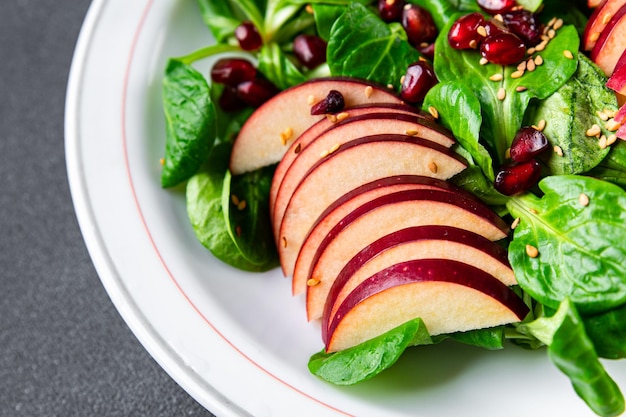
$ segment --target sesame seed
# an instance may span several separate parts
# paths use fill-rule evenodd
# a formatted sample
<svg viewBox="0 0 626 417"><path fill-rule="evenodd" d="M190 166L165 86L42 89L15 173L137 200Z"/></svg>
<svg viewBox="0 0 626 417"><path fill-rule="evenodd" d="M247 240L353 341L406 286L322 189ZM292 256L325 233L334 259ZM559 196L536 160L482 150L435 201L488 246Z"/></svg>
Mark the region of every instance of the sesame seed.
<svg viewBox="0 0 626 417"><path fill-rule="evenodd" d="M538 211L535 209L533 208L531 208L530 207L529 212L536 215L537 213L538 215Z"/></svg>
<svg viewBox="0 0 626 417"><path fill-rule="evenodd" d="M369 98L372 96L373 92L373 87L369 86L368 86L366 87L365 88L365 95L368 99Z"/></svg>
<svg viewBox="0 0 626 417"><path fill-rule="evenodd" d="M498 100L503 101L506 97L506 90L502 87L498 90L497 95Z"/></svg>
<svg viewBox="0 0 626 417"><path fill-rule="evenodd" d="M526 253L529 257L534 258L536 258L539 254L539 252L537 248L531 245L527 244L525 248L526 249Z"/></svg>
<svg viewBox="0 0 626 417"><path fill-rule="evenodd" d="M338 150L341 146L341 143L337 143L331 147L328 151L328 154L331 154Z"/></svg>
<svg viewBox="0 0 626 417"><path fill-rule="evenodd" d="M590 200L588 196L586 194L582 193L579 196L578 200L580 205L584 207L588 206L590 202Z"/></svg>
<svg viewBox="0 0 626 417"><path fill-rule="evenodd" d="M285 145L288 143L289 139L291 139L293 135L293 130L291 127L287 127L283 132L280 133L281 144Z"/></svg>
<svg viewBox="0 0 626 417"><path fill-rule="evenodd" d="M543 131L545 129L546 125L546 121L545 119L541 119L538 123L536 130L541 131Z"/></svg>
<svg viewBox="0 0 626 417"><path fill-rule="evenodd" d="M511 225L512 226L510 226L512 230L517 229L515 228L519 225L520 221L520 219L519 217L515 219L514 220Z"/></svg>
<svg viewBox="0 0 626 417"><path fill-rule="evenodd" d="M557 19L557 17L552 17L547 24L547 27L550 27L554 25Z"/></svg>
<svg viewBox="0 0 626 417"><path fill-rule="evenodd" d="M511 151L510 147L505 150L505 154L504 155L505 159L510 159L511 155Z"/></svg>
<svg viewBox="0 0 626 417"><path fill-rule="evenodd" d="M165 164L165 158L160 158L159 160L159 164L162 166L166 165Z"/></svg>
<svg viewBox="0 0 626 417"><path fill-rule="evenodd" d="M563 155L563 151L560 146L556 145L555 144L554 149L553 147L554 151L557 155L562 157Z"/></svg>
<svg viewBox="0 0 626 417"><path fill-rule="evenodd" d="M327 114L326 117L328 121L332 123L336 123L337 122L337 118L336 115L331 114Z"/></svg>
<svg viewBox="0 0 626 417"><path fill-rule="evenodd" d="M607 116L609 118L614 118L617 114L618 110L605 109L604 112Z"/></svg>
<svg viewBox="0 0 626 417"><path fill-rule="evenodd" d="M328 150L325 150L320 153L320 158L324 158L328 156L329 154Z"/></svg>
<svg viewBox="0 0 626 417"><path fill-rule="evenodd" d="M537 66L539 66L543 64L543 59L541 55L537 55L534 59L534 64Z"/></svg>
<svg viewBox="0 0 626 417"><path fill-rule="evenodd" d="M597 111L596 113L599 118L604 121L606 121L610 118L609 117L604 111Z"/></svg>
<svg viewBox="0 0 626 417"><path fill-rule="evenodd" d="M502 14L496 14L494 17L494 19L498 20L500 22L504 22L504 20Z"/></svg>
<svg viewBox="0 0 626 417"><path fill-rule="evenodd" d="M527 62L525 61L521 61L517 66L517 70L521 71L525 71L526 69Z"/></svg>
<svg viewBox="0 0 626 417"><path fill-rule="evenodd" d="M414 129L410 129L405 131L406 135L411 136L416 136L418 133L418 131Z"/></svg>
<svg viewBox="0 0 626 417"><path fill-rule="evenodd" d="M527 87L523 86L519 86L515 88L517 92L522 92L527 90Z"/></svg>
<svg viewBox="0 0 626 417"><path fill-rule="evenodd" d="M391 90L395 89L394 88L393 84L389 83L391 84L387 84L387 88Z"/></svg>
<svg viewBox="0 0 626 417"><path fill-rule="evenodd" d="M593 126L586 131L586 136L591 137L595 136L599 136L601 132L601 129L599 125L595 124Z"/></svg>
<svg viewBox="0 0 626 417"><path fill-rule="evenodd" d="M437 109L433 106L429 106L428 110L431 115L436 119L440 118L439 117L439 113Z"/></svg>
<svg viewBox="0 0 626 417"><path fill-rule="evenodd" d="M612 132L616 131L620 128L621 124L622 123L616 122L614 118L610 118L605 124L605 128L610 131Z"/></svg>
<svg viewBox="0 0 626 417"><path fill-rule="evenodd" d="M601 149L605 149L607 146L607 137L604 135L602 135L599 139L598 144Z"/></svg>
<svg viewBox="0 0 626 417"><path fill-rule="evenodd" d="M537 51L536 50L534 47L531 47L527 49L527 51L528 55L532 55L533 54Z"/></svg>
<svg viewBox="0 0 626 417"><path fill-rule="evenodd" d="M237 209L241 211L245 209L247 205L247 204L246 200L241 200L237 205Z"/></svg>
<svg viewBox="0 0 626 417"><path fill-rule="evenodd" d="M564 50L563 53L564 56L569 59L573 59L574 58L572 52L569 50Z"/></svg>
<svg viewBox="0 0 626 417"><path fill-rule="evenodd" d="M307 103L308 105L312 105L316 103L316 99L315 96L311 95L310 94L307 98Z"/></svg>
<svg viewBox="0 0 626 417"><path fill-rule="evenodd" d="M563 26L564 22L563 19L560 18L556 20L552 26L555 29L553 30L557 30L559 29Z"/></svg>
<svg viewBox="0 0 626 417"><path fill-rule="evenodd" d="M601 34L600 32L595 32L590 35L590 39L592 42L596 42L599 38Z"/></svg>
<svg viewBox="0 0 626 417"><path fill-rule="evenodd" d="M342 121L348 118L349 116L350 115L346 112L341 112L336 115L337 121Z"/></svg>
<svg viewBox="0 0 626 417"><path fill-rule="evenodd" d="M487 58L481 57L479 61L480 65L484 65L488 64L489 61L486 59Z"/></svg>
<svg viewBox="0 0 626 417"><path fill-rule="evenodd" d="M535 46L535 51L539 52L544 50L547 45L548 41L547 39L540 42L540 43Z"/></svg>
<svg viewBox="0 0 626 417"><path fill-rule="evenodd" d="M556 36L556 31L553 29L549 29L548 32L548 36L551 40L552 39Z"/></svg>
<svg viewBox="0 0 626 417"><path fill-rule="evenodd" d="M476 40L472 39L471 41L470 39L469 46L470 48L475 49L478 47L478 42Z"/></svg>
<svg viewBox="0 0 626 417"><path fill-rule="evenodd" d="M497 73L492 75L489 77L489 80L494 81L500 81L504 78L503 77L501 73Z"/></svg>
<svg viewBox="0 0 626 417"><path fill-rule="evenodd" d="M234 194L231 195L231 200L234 205L236 206L238 205L240 201L236 195Z"/></svg>
<svg viewBox="0 0 626 417"><path fill-rule="evenodd" d="M607 137L607 146L609 146L616 142L617 138L616 134L612 134Z"/></svg>
<svg viewBox="0 0 626 417"><path fill-rule="evenodd" d="M313 14L314 12L314 10L311 4L308 4L305 8L306 12L310 14Z"/></svg>
<svg viewBox="0 0 626 417"><path fill-rule="evenodd" d="M431 171L433 173L437 173L438 171L438 166L434 161L430 161L432 162L429 162L428 166L427 166L430 172Z"/></svg>
<svg viewBox="0 0 626 417"><path fill-rule="evenodd" d="M487 37L487 32L485 27L483 26L479 26L477 29L477 33L481 36L483 37Z"/></svg>
<svg viewBox="0 0 626 417"><path fill-rule="evenodd" d="M527 70L531 72L535 70L536 69L536 65L534 61L535 60L529 59L527 63Z"/></svg>
<svg viewBox="0 0 626 417"><path fill-rule="evenodd" d="M400 80L400 84L404 84L404 82L406 78L406 76L404 75L402 76L401 76Z"/></svg>
<svg viewBox="0 0 626 417"><path fill-rule="evenodd" d="M312 278L308 280L307 281L307 286L312 287L316 286L320 284L320 280L318 279Z"/></svg>
<svg viewBox="0 0 626 417"><path fill-rule="evenodd" d="M515 79L520 78L523 76L525 71L521 70L517 70L511 73L511 78Z"/></svg>
<svg viewBox="0 0 626 417"><path fill-rule="evenodd" d="M605 13L603 16L602 20L602 24L606 25L607 24L608 24L612 17L612 14L610 13Z"/></svg>

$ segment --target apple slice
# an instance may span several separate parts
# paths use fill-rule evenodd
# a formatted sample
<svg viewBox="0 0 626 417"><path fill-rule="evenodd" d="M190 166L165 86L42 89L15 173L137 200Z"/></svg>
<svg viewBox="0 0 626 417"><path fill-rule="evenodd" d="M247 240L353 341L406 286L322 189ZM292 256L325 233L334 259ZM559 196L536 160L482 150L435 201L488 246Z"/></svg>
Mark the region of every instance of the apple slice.
<svg viewBox="0 0 626 417"><path fill-rule="evenodd" d="M626 4L626 0L605 0L600 7L595 8L588 21L585 27L582 39L582 44L583 50L588 51L592 50L604 29L615 14L622 6Z"/></svg>
<svg viewBox="0 0 626 417"><path fill-rule="evenodd" d="M617 62L613 73L607 81L606 86L613 90L617 93L622 95L626 95L626 51L625 49Z"/></svg>
<svg viewBox="0 0 626 417"><path fill-rule="evenodd" d="M425 259L447 259L454 260L478 267L496 278L508 287L517 284L513 271L509 263L507 250L501 245L472 232L463 229L447 226L428 225L401 229L391 233L367 245L346 263L333 282L325 303L322 318L322 323L328 322L330 317L334 316L339 306L348 295L363 281L379 271L391 266L408 260ZM324 340L327 328L322 328Z"/></svg>
<svg viewBox="0 0 626 417"><path fill-rule="evenodd" d="M273 178L272 186L270 192L270 213L272 213L277 192L283 180L285 173L291 165L293 161L301 151L307 147L309 143L322 133L331 128L341 123L334 118L326 117L315 123L308 128L293 141L277 166ZM342 113L346 114L348 118L357 117L366 114L392 113L411 114L418 118L428 120L434 123L434 118L429 114L415 107L403 104L385 103L377 103L373 104L364 104L344 109Z"/></svg>
<svg viewBox="0 0 626 417"><path fill-rule="evenodd" d="M279 254L286 248L293 245L298 251L304 238L319 215L334 201L349 191L372 181L395 175L421 175L441 179L447 179L460 172L467 166L463 158L450 149L422 138L403 135L384 134L362 137L346 143L330 154L322 158L312 167L295 188L285 210L280 226L280 231L276 237Z"/></svg>
<svg viewBox="0 0 626 417"><path fill-rule="evenodd" d="M325 131L314 139L299 153L285 173L286 180L282 181L278 189L271 214L273 221L275 237L278 233L282 216L294 190L312 166L320 160L320 156L333 151L346 143L364 136L382 134L408 134L432 141L448 148L454 144L455 140L449 131L430 121L426 121L421 118L406 114L380 113L356 116L340 122L335 126ZM278 181L273 181L271 189L276 185Z"/></svg>
<svg viewBox="0 0 626 417"><path fill-rule="evenodd" d="M230 169L233 174L239 174L273 164L278 163L287 150L289 144L311 125L325 116L310 116L311 104L325 98L331 90L337 90L344 96L345 107L368 103L402 103L401 99L390 90L365 81L344 77L314 79L285 90L278 94L258 108L243 125L234 143L230 161Z"/></svg>
<svg viewBox="0 0 626 417"><path fill-rule="evenodd" d="M618 9L615 13L602 32L590 54L590 58L604 71L607 76L611 76L619 59L626 48L626 4Z"/></svg>
<svg viewBox="0 0 626 417"><path fill-rule="evenodd" d="M413 175L398 175L384 178L365 184L347 192L329 205L314 222L311 228L302 240L302 246L289 245L281 250L280 260L283 272L286 276L293 275L292 284L292 295L297 295L305 291L308 269L315 251L309 248L317 248L335 225L341 220L362 205L385 195L396 192L411 189L437 189L443 191L456 191L461 190L449 182L425 176ZM293 274L295 269L298 273Z"/></svg>
<svg viewBox="0 0 626 417"><path fill-rule="evenodd" d="M474 198L469 198L460 193L418 189L402 191L385 195L362 205L351 212L332 228L317 247L307 247L306 250L313 251L310 264L296 270L293 280L304 280L307 284L306 301L307 317L309 321L322 317L324 306L334 281L344 267L361 249L388 234L400 229L418 226L435 225L444 225L465 229L491 240L499 240L506 237L509 229L507 224L492 210ZM305 278L297 275L302 271L306 273Z"/></svg>
<svg viewBox="0 0 626 417"><path fill-rule="evenodd" d="M511 289L483 270L458 261L437 259L421 259L399 263L378 272L358 285L343 302L328 325L328 331L325 343L327 353L344 350L380 335L414 318L422 318L430 334L435 335L492 327L522 321L530 310Z"/></svg>

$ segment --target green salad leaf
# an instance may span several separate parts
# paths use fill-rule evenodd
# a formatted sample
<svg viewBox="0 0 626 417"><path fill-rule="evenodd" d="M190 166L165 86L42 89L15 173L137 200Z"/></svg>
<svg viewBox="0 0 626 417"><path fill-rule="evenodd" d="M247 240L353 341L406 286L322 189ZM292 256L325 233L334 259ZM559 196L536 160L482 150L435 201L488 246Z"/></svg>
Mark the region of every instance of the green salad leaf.
<svg viewBox="0 0 626 417"><path fill-rule="evenodd" d="M173 187L187 180L196 173L204 161L215 141L217 123L209 86L202 74L187 64L175 59L170 59L167 65L163 82L163 105L166 122L166 147L161 179L162 187Z"/></svg>
<svg viewBox="0 0 626 417"><path fill-rule="evenodd" d="M588 175L611 182L620 186L626 189L626 142L619 140L610 147L610 150L605 158L595 167L588 173Z"/></svg>
<svg viewBox="0 0 626 417"><path fill-rule="evenodd" d="M596 351L599 356L610 359L617 359L626 358L626 304L614 309L595 315L583 318L587 334L593 342Z"/></svg>
<svg viewBox="0 0 626 417"><path fill-rule="evenodd" d="M521 220L515 229L513 239L509 246L509 260L521 288L542 304L555 309L565 297L569 297L583 315L594 314L609 310L626 303L626 266L623 261L626 255L626 192L616 185L589 177L569 175L548 176L540 182L539 186L544 195L539 197L529 194L512 198L506 203L510 213ZM538 249L538 256L532 257L527 254L527 245Z"/></svg>

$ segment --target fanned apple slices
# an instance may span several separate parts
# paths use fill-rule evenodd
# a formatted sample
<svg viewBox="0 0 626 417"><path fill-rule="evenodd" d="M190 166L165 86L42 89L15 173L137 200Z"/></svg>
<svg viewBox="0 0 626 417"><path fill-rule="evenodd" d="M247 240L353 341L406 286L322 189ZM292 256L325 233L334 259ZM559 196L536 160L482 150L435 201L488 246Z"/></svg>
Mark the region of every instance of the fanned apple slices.
<svg viewBox="0 0 626 417"><path fill-rule="evenodd" d="M467 163L455 150L455 138L429 114L406 105L386 89L353 79L331 78L308 82L279 94L256 111L243 127L234 145L230 168L234 175L278 162L270 192L270 214L283 274L291 277L294 296L306 292L306 307L308 320L322 319L322 337L328 352L345 349L375 337L409 320L420 317L432 335L484 328L521 321L529 309L510 287L516 284L504 247L497 242L508 235L508 225L479 199L447 181L467 168ZM328 95L330 90L339 90L347 101L340 118L310 116L310 105Z"/></svg>

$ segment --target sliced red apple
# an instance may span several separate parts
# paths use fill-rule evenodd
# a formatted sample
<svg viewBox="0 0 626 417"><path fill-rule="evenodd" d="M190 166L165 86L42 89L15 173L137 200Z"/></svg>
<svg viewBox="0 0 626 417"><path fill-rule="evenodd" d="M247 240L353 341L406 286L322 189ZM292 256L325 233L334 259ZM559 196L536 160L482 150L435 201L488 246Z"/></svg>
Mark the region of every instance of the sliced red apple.
<svg viewBox="0 0 626 417"><path fill-rule="evenodd" d="M272 214L277 193L286 172L299 153L306 148L311 141L327 130L343 123L335 118L326 117L320 120L309 127L293 141L277 166L274 173L272 185L270 192L270 212ZM420 118L434 122L434 118L428 113L422 111L415 107L403 104L385 103L376 103L374 104L365 104L346 108L343 112L348 118L357 117L366 114L393 113L410 114Z"/></svg>
<svg viewBox="0 0 626 417"><path fill-rule="evenodd" d="M622 95L626 95L626 51L625 49L617 62L613 73L608 80L606 86L612 89L617 93Z"/></svg>
<svg viewBox="0 0 626 417"><path fill-rule="evenodd" d="M607 76L611 76L619 59L626 48L626 5L622 5L615 13L602 32L590 54L590 58L604 71Z"/></svg>
<svg viewBox="0 0 626 417"><path fill-rule="evenodd" d="M336 90L342 93L346 106L369 103L395 103L400 104L401 100L392 91L368 82L342 77L314 79L283 91L259 107L248 119L242 127L234 143L230 161L230 169L233 174L239 174L273 164L278 163L287 150L289 144L311 125L325 116L310 116L311 105L325 98L331 90Z"/></svg>
<svg viewBox="0 0 626 417"><path fill-rule="evenodd" d="M504 247L477 234L456 227L428 225L401 229L386 235L365 247L346 263L335 279L325 302L322 318L322 323L328 322L330 317L334 316L339 306L348 295L362 282L379 271L396 264L410 260L423 259L445 259L454 260L478 267L496 278L504 284L510 286L518 284L508 260L508 253ZM322 331L324 340L327 328L323 327Z"/></svg>
<svg viewBox="0 0 626 417"><path fill-rule="evenodd" d="M307 247L306 249L314 252L309 265L304 265L294 273L294 280L304 280L307 284L306 301L307 317L309 321L320 318L330 290L336 278L344 267L361 249L386 235L398 230L415 226L442 225L465 229L491 240L500 240L508 235L508 226L498 215L485 205L460 193L418 189L402 191L385 195L362 205L351 212L332 228L317 247ZM297 275L301 270L306 273L304 278Z"/></svg>
<svg viewBox="0 0 626 417"><path fill-rule="evenodd" d="M376 337L414 318L422 318L431 336L492 327L522 321L530 310L511 289L483 270L457 261L437 259L420 259L397 264L380 271L364 281L351 292L338 309L336 314L327 325L328 331L325 343L327 353L344 350Z"/></svg>
<svg viewBox="0 0 626 417"><path fill-rule="evenodd" d="M415 175L398 175L373 181L351 190L334 201L325 209L315 221L306 235L302 238L303 244L299 247L292 245L282 248L280 257L283 273L287 276L293 274L292 285L292 294L297 295L305 291L307 274L311 259L315 252L312 248L317 248L335 225L359 207L368 202L389 194L410 189L438 189L444 191L460 191L460 189L449 182L425 176ZM299 236L296 240L300 240Z"/></svg>
<svg viewBox="0 0 626 417"><path fill-rule="evenodd" d="M585 27L582 39L582 46L584 51L591 51L600 37L602 32L615 14L622 6L626 4L626 0L607 0L602 3L602 5L596 8L591 15Z"/></svg>
<svg viewBox="0 0 626 417"><path fill-rule="evenodd" d="M271 215L274 227L274 235L278 234L282 216L294 190L312 166L318 162L321 156L334 151L346 143L364 136L382 134L407 134L432 141L448 148L454 144L455 140L449 131L432 122L407 114L380 113L356 116L341 122L332 128L328 129L311 141L293 160L285 175L286 180L282 181L276 192L276 196ZM272 188L276 185L278 181L273 181Z"/></svg>
<svg viewBox="0 0 626 417"><path fill-rule="evenodd" d="M351 190L375 180L396 175L422 175L446 180L466 168L466 161L456 153L445 147L421 138L404 135L385 134L362 137L345 144L335 151L319 160L300 181L286 207L277 237L277 244L279 252L293 244L298 250L306 234L320 214L334 201Z"/></svg>

